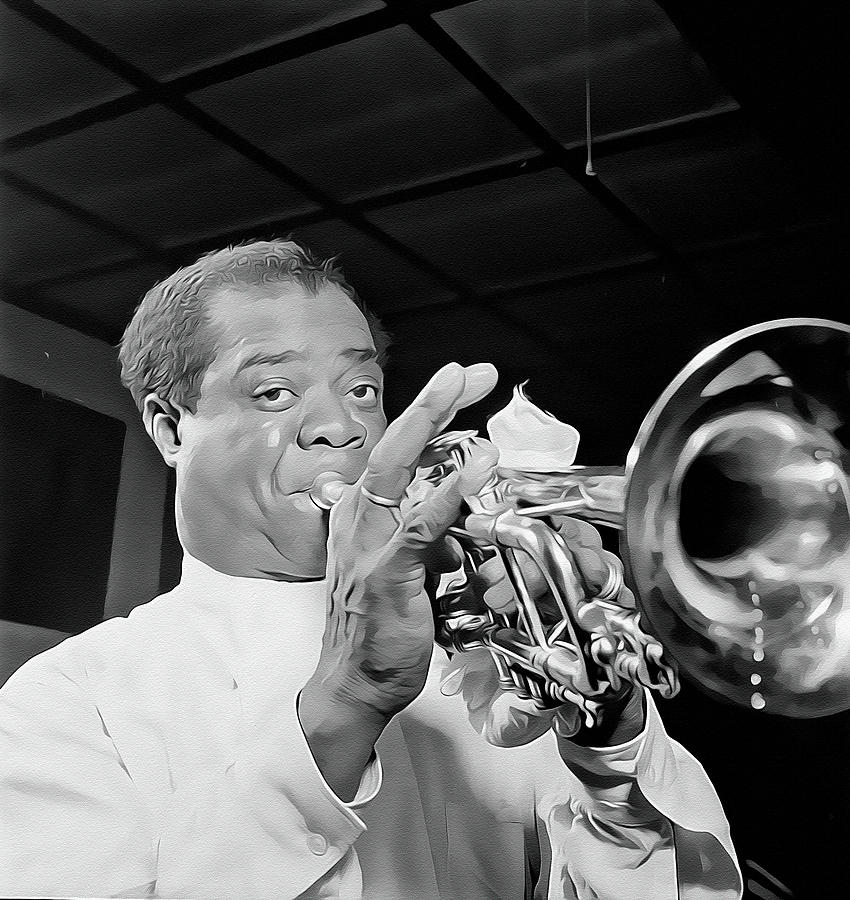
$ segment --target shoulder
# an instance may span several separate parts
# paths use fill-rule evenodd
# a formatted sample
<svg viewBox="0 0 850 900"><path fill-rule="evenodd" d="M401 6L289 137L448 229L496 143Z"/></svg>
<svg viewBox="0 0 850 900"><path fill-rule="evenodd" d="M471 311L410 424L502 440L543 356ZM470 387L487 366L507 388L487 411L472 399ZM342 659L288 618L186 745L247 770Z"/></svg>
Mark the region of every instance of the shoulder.
<svg viewBox="0 0 850 900"><path fill-rule="evenodd" d="M104 621L77 635L70 636L59 644L31 658L10 677L1 690L7 695L24 687L38 684L66 690L86 689L116 666L131 667L139 660L149 657L155 643L162 644L164 634L172 633L187 617L180 601L180 590L176 589L135 608L127 617L117 617Z"/></svg>

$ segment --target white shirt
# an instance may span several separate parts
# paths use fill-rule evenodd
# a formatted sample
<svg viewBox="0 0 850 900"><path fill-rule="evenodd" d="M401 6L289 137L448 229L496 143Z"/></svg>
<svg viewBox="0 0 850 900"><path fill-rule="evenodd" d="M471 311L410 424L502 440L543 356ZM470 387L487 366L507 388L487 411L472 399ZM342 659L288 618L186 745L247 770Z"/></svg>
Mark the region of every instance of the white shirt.
<svg viewBox="0 0 850 900"><path fill-rule="evenodd" d="M286 583L226 576L186 556L181 584L173 591L48 650L22 667L0 692L0 890L4 896L145 896L215 898L372 898L376 900L469 900L531 897L642 900L728 898L740 896L741 878L719 801L699 762L667 736L650 700L645 731L630 743L597 751L570 745L566 764L551 732L521 748L492 747L471 725L464 697L439 693L447 656L437 649L423 694L388 725L376 748L380 764L368 768L353 804L344 804L328 789L315 765L296 716L296 696L316 667L325 617L325 582Z"/></svg>

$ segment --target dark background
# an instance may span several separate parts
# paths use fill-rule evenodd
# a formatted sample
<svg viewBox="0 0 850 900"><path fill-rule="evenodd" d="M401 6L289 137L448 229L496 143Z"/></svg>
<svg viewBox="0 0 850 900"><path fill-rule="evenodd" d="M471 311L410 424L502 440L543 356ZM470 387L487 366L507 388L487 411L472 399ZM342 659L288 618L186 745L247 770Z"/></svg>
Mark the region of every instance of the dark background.
<svg viewBox="0 0 850 900"><path fill-rule="evenodd" d="M503 375L496 393L457 424L479 428L525 378L533 400L581 429L580 463L621 463L648 407L678 371L701 347L747 324L790 315L847 319L847 25L843 3L478 0L467 2L205 0L122 2L115 0L2 0L3 134L3 299L114 344L144 291L176 267L232 240L290 234L327 255L338 253L352 282L396 336L386 403L395 415L442 362L492 360ZM722 706L687 688L662 710L671 732L697 753L714 779L728 812L754 896L835 897L848 896L850 718L846 714L815 721L788 721ZM162 559L163 587L178 577L177 545L169 524ZM590 79L594 177L585 174L585 78ZM109 521L109 477L104 461L101 514Z"/></svg>
<svg viewBox="0 0 850 900"><path fill-rule="evenodd" d="M122 422L0 376L0 462L0 618L76 634L102 621L109 569L111 543L125 427Z"/></svg>

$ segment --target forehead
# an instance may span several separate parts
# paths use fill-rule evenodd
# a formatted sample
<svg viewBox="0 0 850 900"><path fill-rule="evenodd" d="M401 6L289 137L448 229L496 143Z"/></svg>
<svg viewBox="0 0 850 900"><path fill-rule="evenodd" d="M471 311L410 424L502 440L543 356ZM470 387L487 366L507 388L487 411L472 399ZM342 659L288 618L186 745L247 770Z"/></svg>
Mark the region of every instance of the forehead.
<svg viewBox="0 0 850 900"><path fill-rule="evenodd" d="M370 330L364 315L347 295L337 286L332 284L321 287L315 294L296 282L282 282L257 286L225 286L211 295L207 302L208 313L217 344L217 359L234 359L262 348L277 352L292 350L310 354L335 352L351 348L374 348Z"/></svg>

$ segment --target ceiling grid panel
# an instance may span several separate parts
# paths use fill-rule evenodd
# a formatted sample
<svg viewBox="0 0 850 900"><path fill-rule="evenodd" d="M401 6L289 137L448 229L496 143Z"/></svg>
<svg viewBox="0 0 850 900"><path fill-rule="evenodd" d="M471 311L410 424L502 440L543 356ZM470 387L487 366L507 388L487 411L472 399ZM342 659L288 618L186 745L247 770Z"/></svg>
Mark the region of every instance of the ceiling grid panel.
<svg viewBox="0 0 850 900"><path fill-rule="evenodd" d="M167 87L66 22L30 0L2 0L7 6L101 64L138 89L145 92L157 102L229 146L326 210L330 217L340 218L385 246L453 291L463 294L472 292L470 288L385 233L356 211L351 211L280 161L261 150L246 139L180 95L169 91Z"/></svg>
<svg viewBox="0 0 850 900"><path fill-rule="evenodd" d="M0 168L0 178L7 184L21 193L29 195L44 204L52 207L84 223L89 226L136 248L143 253L157 255L162 252L162 248L155 242L146 240L141 236L119 225L89 211L7 170Z"/></svg>
<svg viewBox="0 0 850 900"><path fill-rule="evenodd" d="M586 175L583 159L578 167L575 157L566 152L563 146L520 102L469 55L465 49L428 15L409 11L407 18L409 25L513 123L544 153L552 157L576 183L606 209L627 225L653 250L678 270L694 277L688 266L664 240L644 221L625 204L597 177ZM404 0L385 0L388 6L398 9L406 8Z"/></svg>
<svg viewBox="0 0 850 900"><path fill-rule="evenodd" d="M399 25L401 19L400 14L387 8L381 8L264 46L186 73L158 79L171 94L183 94L226 81L290 59L294 59ZM143 87L135 92L90 106L74 113L33 127L7 137L3 144L4 151L11 152L85 128L93 124L115 118L157 102L156 96ZM445 0L427 4L427 9L435 11L449 9L462 5L471 0ZM22 13L33 6L28 3L16 7L16 0L2 0L8 7Z"/></svg>
<svg viewBox="0 0 850 900"><path fill-rule="evenodd" d="M364 197L344 204L349 209L366 213L405 203L547 170L556 165L546 154L539 153L520 160L483 166L463 173L420 183L412 186ZM597 159L652 145L698 136L739 120L741 111L736 108L702 114L616 134L603 136L595 142L594 153ZM127 259L125 264L130 267L141 259L151 262L159 260L178 264L193 254L198 254L212 247L240 239L245 233L264 234L283 234L329 220L327 211L319 209L279 219L265 219L245 227L205 236L202 240L194 240L151 249L137 257ZM80 267L69 275L80 279L104 275L121 268L122 264L112 263ZM569 154L584 155L583 144L564 148ZM36 288L54 283L55 278L47 278L33 283ZM577 276L564 276L564 284L570 283Z"/></svg>

